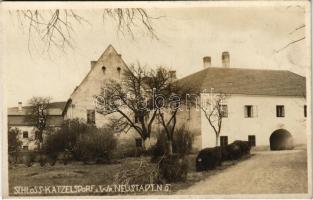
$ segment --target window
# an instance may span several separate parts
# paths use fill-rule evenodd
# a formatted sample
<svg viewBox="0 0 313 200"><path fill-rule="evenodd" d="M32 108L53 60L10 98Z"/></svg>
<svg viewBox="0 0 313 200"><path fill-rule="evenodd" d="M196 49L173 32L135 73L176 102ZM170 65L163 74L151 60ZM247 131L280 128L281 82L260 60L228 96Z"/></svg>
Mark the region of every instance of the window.
<svg viewBox="0 0 313 200"><path fill-rule="evenodd" d="M244 117L246 118L250 118L257 117L257 107L252 105L245 105L244 108Z"/></svg>
<svg viewBox="0 0 313 200"><path fill-rule="evenodd" d="M248 141L251 146L256 146L256 139L255 135L249 135L248 137Z"/></svg>
<svg viewBox="0 0 313 200"><path fill-rule="evenodd" d="M245 114L245 117L248 118L252 118L253 116L253 106L251 105L246 105L244 110Z"/></svg>
<svg viewBox="0 0 313 200"><path fill-rule="evenodd" d="M23 138L28 138L28 131L23 131Z"/></svg>
<svg viewBox="0 0 313 200"><path fill-rule="evenodd" d="M119 66L117 69L119 77L120 79L121 72L121 68Z"/></svg>
<svg viewBox="0 0 313 200"><path fill-rule="evenodd" d="M308 106L304 105L304 117L307 117L307 107Z"/></svg>
<svg viewBox="0 0 313 200"><path fill-rule="evenodd" d="M226 105L221 105L221 113L222 117L227 118L228 116L228 106Z"/></svg>
<svg viewBox="0 0 313 200"><path fill-rule="evenodd" d="M103 74L105 74L106 68L105 66L102 66L102 70Z"/></svg>
<svg viewBox="0 0 313 200"><path fill-rule="evenodd" d="M136 145L136 147L142 147L143 146L143 142L141 138L137 138L135 139Z"/></svg>
<svg viewBox="0 0 313 200"><path fill-rule="evenodd" d="M228 145L228 136L220 136L220 146L224 146Z"/></svg>
<svg viewBox="0 0 313 200"><path fill-rule="evenodd" d="M285 117L285 113L284 106L282 105L277 105L276 108L276 117Z"/></svg>
<svg viewBox="0 0 313 200"><path fill-rule="evenodd" d="M23 146L23 148L22 146L23 150L28 150L28 146Z"/></svg>
<svg viewBox="0 0 313 200"><path fill-rule="evenodd" d="M95 110L87 110L87 124L95 124Z"/></svg>

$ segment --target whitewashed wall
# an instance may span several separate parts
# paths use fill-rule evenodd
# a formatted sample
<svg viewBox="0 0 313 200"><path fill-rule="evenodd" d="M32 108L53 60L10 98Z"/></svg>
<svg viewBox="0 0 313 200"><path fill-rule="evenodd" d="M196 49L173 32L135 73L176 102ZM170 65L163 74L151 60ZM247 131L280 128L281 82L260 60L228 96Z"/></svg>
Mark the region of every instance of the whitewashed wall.
<svg viewBox="0 0 313 200"><path fill-rule="evenodd" d="M248 140L248 135L256 135L256 145L269 145L269 140L271 133L278 129L285 129L291 133L294 139L294 144L302 144L306 143L307 136L306 133L306 119L304 116L304 106L306 103L304 97L289 97L269 96L235 95L231 95L224 103L228 105L228 117L223 119L222 128L220 136L228 136L228 144L237 139L244 140ZM213 130L205 117L203 111L201 114L202 148L215 146L215 135ZM253 118L245 118L244 113L244 105L255 105L257 108L257 116ZM276 105L285 105L285 117L276 117ZM200 98L209 98L209 94L202 94Z"/></svg>

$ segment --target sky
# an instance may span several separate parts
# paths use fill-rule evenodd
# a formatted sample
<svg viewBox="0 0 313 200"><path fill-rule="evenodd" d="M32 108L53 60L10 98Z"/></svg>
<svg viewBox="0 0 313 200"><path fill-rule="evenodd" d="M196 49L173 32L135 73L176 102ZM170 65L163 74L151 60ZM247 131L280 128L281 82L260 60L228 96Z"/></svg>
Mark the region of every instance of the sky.
<svg viewBox="0 0 313 200"><path fill-rule="evenodd" d="M5 97L8 106L16 106L19 100L25 105L32 96L51 96L54 101L66 101L74 89L90 70L90 60L97 60L109 44L113 45L127 64L139 63L148 67L153 68L162 65L177 71L178 79L203 69L202 58L210 55L212 59L212 66L221 67L221 53L227 50L230 54L230 67L261 69L272 69L289 70L304 76L308 75L307 71L310 67L309 47L306 39L289 46L278 53L276 51L294 40L304 37L308 26L305 22L305 9L300 6L290 6L286 4L282 6L264 6L260 7L252 6L241 7L235 6L216 6L183 8L147 8L148 13L157 18L151 21L159 39L152 39L140 28L134 30L135 38L125 35L117 34L115 22L108 18L103 22L101 9L92 9L76 10L74 11L89 21L81 24L73 22L73 32L72 37L73 49L67 49L63 52L53 48L49 54L41 52L39 47L31 47L31 54L29 53L27 29L23 29L14 15L7 14L4 32L3 70ZM306 27L293 32L297 28L305 23ZM34 36L33 41L39 40Z"/></svg>

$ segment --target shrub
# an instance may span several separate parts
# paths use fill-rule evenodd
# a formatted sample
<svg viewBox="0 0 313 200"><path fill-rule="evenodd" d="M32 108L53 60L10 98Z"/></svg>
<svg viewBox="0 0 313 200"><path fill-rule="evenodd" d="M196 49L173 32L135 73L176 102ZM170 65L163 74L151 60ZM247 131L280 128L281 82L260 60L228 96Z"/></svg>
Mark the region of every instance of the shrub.
<svg viewBox="0 0 313 200"><path fill-rule="evenodd" d="M166 147L167 149L166 142L167 140L166 135L164 131L163 131L158 135L156 144L150 147L152 148L148 149L148 152L150 152L152 156L152 160L154 161L159 157L163 156L166 152Z"/></svg>
<svg viewBox="0 0 313 200"><path fill-rule="evenodd" d="M185 155L186 154L190 153L192 149L192 145L194 140L193 134L184 126L179 127L174 133L173 144L173 152L176 153Z"/></svg>
<svg viewBox="0 0 313 200"><path fill-rule="evenodd" d="M192 144L194 139L193 134L184 126L179 127L181 128L176 129L173 135L173 143L172 141L173 147L173 153L185 155L191 152L192 148ZM166 154L167 148L167 143L168 139L164 130L158 135L156 145L152 146L150 150L148 150L152 155L152 160L154 160L157 158Z"/></svg>
<svg viewBox="0 0 313 200"><path fill-rule="evenodd" d="M22 143L18 138L19 133L21 132L20 129L16 128L9 128L8 135L8 144L9 160L10 162L8 163L16 163L17 161L18 152L20 151Z"/></svg>
<svg viewBox="0 0 313 200"><path fill-rule="evenodd" d="M166 181L167 182L172 182L185 181L187 177L188 167L188 160L184 158L185 157L181 154L172 154L174 155L169 155L162 158L159 164L159 170L160 178Z"/></svg>
<svg viewBox="0 0 313 200"><path fill-rule="evenodd" d="M200 151L196 159L196 170L199 171L211 170L216 168L217 166L221 165L222 159L222 151L221 147L215 147L213 148L205 148Z"/></svg>
<svg viewBox="0 0 313 200"><path fill-rule="evenodd" d="M86 134L92 130L97 129L95 128L97 127L88 125L84 122L78 119L73 119L69 120L65 120L62 124L60 129L55 132L48 135L47 134L46 140L43 147L43 153L44 153L48 155L50 159L56 160L59 154L61 154L65 152L72 152L80 135L82 135ZM54 165L55 161L51 163Z"/></svg>
<svg viewBox="0 0 313 200"><path fill-rule="evenodd" d="M110 162L112 155L113 152L116 147L117 142L116 139L113 134L110 130L103 128L99 129L97 128L93 128L95 129L90 129L88 134L84 134L79 137L74 148L74 156L80 160L86 162L84 163L95 162L102 163L106 162Z"/></svg>

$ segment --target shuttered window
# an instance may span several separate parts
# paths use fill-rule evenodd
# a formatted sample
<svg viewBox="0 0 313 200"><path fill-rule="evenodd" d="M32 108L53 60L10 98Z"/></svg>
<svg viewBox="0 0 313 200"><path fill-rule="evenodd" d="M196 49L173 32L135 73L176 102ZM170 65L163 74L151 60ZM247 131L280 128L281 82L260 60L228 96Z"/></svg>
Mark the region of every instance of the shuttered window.
<svg viewBox="0 0 313 200"><path fill-rule="evenodd" d="M257 117L257 106L253 105L245 105L244 108L244 114L245 118L252 118Z"/></svg>
<svg viewBox="0 0 313 200"><path fill-rule="evenodd" d="M285 117L285 110L283 105L277 105L276 108L276 117Z"/></svg>

